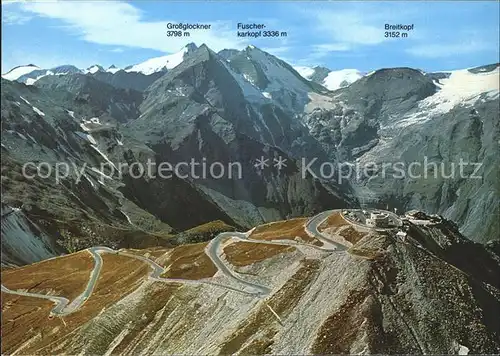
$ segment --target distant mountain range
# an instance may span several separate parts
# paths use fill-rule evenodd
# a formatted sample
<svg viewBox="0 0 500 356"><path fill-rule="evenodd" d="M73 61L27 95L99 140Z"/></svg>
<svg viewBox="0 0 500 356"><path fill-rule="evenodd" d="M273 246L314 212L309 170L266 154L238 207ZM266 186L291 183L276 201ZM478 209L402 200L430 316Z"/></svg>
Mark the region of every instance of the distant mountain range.
<svg viewBox="0 0 500 356"><path fill-rule="evenodd" d="M15 68L2 76L2 114L3 194L2 203L8 208L20 209L15 221L2 227L2 242L12 263L29 263L59 251L70 251L102 243L113 247L131 246L148 241L167 243L170 237L194 226L216 220L242 228L289 217L309 215L328 208L367 205L399 210L419 209L443 215L457 223L467 237L482 243L499 237L498 148L499 130L498 107L498 64L444 73L427 73L411 68L387 68L364 74L356 70L331 71L321 67L310 68L296 67L252 45L240 51L229 49L216 53L204 45L189 44L177 53L152 59L122 69L95 65L83 70L70 65L41 69L31 64ZM103 179L99 164L144 163L148 161L188 162L192 159L223 163L242 162L243 179L133 179L129 174ZM481 164L481 179L443 178L424 179L374 175L338 180L339 172L326 179L321 163L340 164L410 164L426 157L435 163L447 165L464 159ZM85 168L82 180L71 174L59 185L52 179L25 180L21 174L23 163L32 162L64 162ZM271 166L261 172L253 164L261 157L269 158ZM276 170L271 164L280 157L287 160L286 170ZM302 174L302 160L314 161L306 175ZM32 252L30 239L46 241L37 245L42 251ZM28 229L19 240L21 226L27 225Z"/></svg>
<svg viewBox="0 0 500 356"><path fill-rule="evenodd" d="M24 66L19 66L2 75L3 79L14 80L30 85L34 84L35 81L47 75L62 75L76 73L88 74L105 73L115 74L120 71L124 71L128 73L140 73L145 75L149 75L160 72L164 72L173 68L180 64L184 59L186 55L196 50L197 46L192 42L176 53L168 55L152 58L140 63L122 68L117 68L114 64L106 69L102 65L95 64L85 69L79 69L71 65L64 65L46 69L42 69L32 64ZM363 75L360 71L353 69L346 69L337 71L333 71L324 67L311 67L295 66L294 69L304 78L322 85L329 90L334 90L348 85L362 77ZM227 59L240 51L234 50L224 50L218 53Z"/></svg>

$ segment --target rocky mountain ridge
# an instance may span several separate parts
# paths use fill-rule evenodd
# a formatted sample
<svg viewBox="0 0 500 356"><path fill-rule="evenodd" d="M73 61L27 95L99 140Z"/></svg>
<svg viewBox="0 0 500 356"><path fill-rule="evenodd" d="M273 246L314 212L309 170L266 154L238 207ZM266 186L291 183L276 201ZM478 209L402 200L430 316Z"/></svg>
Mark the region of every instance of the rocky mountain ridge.
<svg viewBox="0 0 500 356"><path fill-rule="evenodd" d="M19 208L43 231L52 235L57 231L61 248L68 250L78 240L79 248L95 245L95 240L118 247L128 245L131 235L148 236L155 241L158 234L166 238L170 231L178 232L214 220L222 220L231 225L248 228L264 222L309 214L332 207L347 207L361 204L405 210L417 208L441 214L456 221L467 237L483 242L497 238L499 229L495 214L499 197L496 146L498 139L498 64L449 73L426 73L410 68L381 69L333 92L304 78L287 63L255 47L249 47L242 51L228 50L216 53L204 46L189 46L179 63L163 72L165 60L153 74L123 70L72 72L72 66L39 78L30 85L2 79L2 152L6 158L2 164L3 203L12 208ZM407 165L424 155L437 163L455 162L461 158L480 163L484 167L482 180L454 179L405 179L372 177L324 178L320 173L321 161L335 165L349 163L402 163ZM205 159L226 165L240 161L244 175L242 179L133 179L129 173L120 177L102 178L107 173L100 170L102 163L110 167L126 164L168 161L173 164ZM21 173L22 165L29 161L74 164L78 167L86 166L81 180L74 173L64 179L64 189L52 179L26 180ZM261 172L253 166L260 157L268 158L270 166ZM318 161L304 177L303 162L314 158ZM280 157L288 162L285 170L278 170L272 164ZM124 228L128 237L114 237Z"/></svg>

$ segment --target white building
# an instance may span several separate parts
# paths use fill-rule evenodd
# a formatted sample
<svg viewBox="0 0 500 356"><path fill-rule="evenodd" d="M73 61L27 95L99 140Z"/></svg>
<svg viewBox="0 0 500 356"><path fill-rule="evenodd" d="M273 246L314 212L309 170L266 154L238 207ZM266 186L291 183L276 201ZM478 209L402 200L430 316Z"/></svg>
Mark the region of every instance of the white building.
<svg viewBox="0 0 500 356"><path fill-rule="evenodd" d="M389 225L389 218L388 214L382 213L371 213L370 218L366 220L366 225L367 225L371 227L388 227Z"/></svg>

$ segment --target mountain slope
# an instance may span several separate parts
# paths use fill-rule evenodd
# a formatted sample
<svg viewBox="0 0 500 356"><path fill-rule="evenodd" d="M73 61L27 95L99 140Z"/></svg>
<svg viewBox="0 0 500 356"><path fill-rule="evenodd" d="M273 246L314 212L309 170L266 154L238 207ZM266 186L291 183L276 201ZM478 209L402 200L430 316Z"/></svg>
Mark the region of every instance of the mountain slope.
<svg viewBox="0 0 500 356"><path fill-rule="evenodd" d="M440 75L436 73L429 75L416 70L405 68L379 70L332 94L332 106L316 110L302 118L312 129L313 135L326 144L332 141L337 145L336 160L355 162L362 167L370 164L378 166L378 173L353 177L351 181L360 200L368 204L390 205L402 211L414 208L442 214L458 223L466 235L484 242L497 238L499 230L497 219L499 191L494 181L498 181L496 146L499 138L498 117L498 64L479 68ZM474 164L482 167L479 173L483 179L468 178L474 172ZM460 160L468 163L464 177L460 176L459 167ZM394 169L405 167L406 175L404 180ZM413 161L418 165L410 177L409 166ZM424 159L431 164L427 171L423 169ZM390 167L382 174L381 168L384 163ZM477 204L474 208L471 203L473 199Z"/></svg>
<svg viewBox="0 0 500 356"><path fill-rule="evenodd" d="M181 64L161 76L142 93L131 89L120 89L97 79L91 74L50 75L39 79L31 86L6 81L2 93L2 128L4 135L2 150L10 165L4 186L4 202L21 210L38 224L50 227L45 232L65 250L89 247L97 242L113 246L133 246L141 235L150 244L155 236L166 236L173 229L180 231L215 220L221 220L233 226L248 226L293 215L309 214L330 206L344 207L352 203L345 195L345 187L324 184L309 175L304 179L292 153L321 151L302 124L293 120L235 72L218 55L203 47L187 56ZM228 166L239 161L242 178L189 179L174 177L170 179L132 178L129 170L119 175L116 168L123 164L169 162L173 165L194 159ZM64 187L52 177L43 179L23 179L20 173L23 163L32 162L47 162L52 166L65 163L75 168L63 180ZM271 166L263 172L256 171L254 164L261 157L267 157L271 164L280 157L287 161L285 169L280 171ZM256 93L256 102L248 102L246 95L250 89ZM127 232L121 236L116 234L124 225Z"/></svg>
<svg viewBox="0 0 500 356"><path fill-rule="evenodd" d="M495 317L500 310L499 285L496 277L500 271L499 256L495 249L470 242L458 233L455 225L437 216L404 221L401 228L377 231L351 223L336 210L319 219L297 219L260 226L246 234L232 233L221 234L209 243L187 245L169 249L83 251L28 267L2 271L3 353L54 353L58 352L103 354L107 353L230 354L238 353L261 354L353 354L363 352L377 354L486 354L500 352L500 326ZM61 323L62 318L48 317L53 304L41 299L11 294L17 290L26 290L43 296L49 290L71 298L87 286L91 255L99 253L102 259L97 285L87 301L77 310L64 316L65 328ZM343 250L321 249L323 239L333 239ZM395 234L401 229L407 231L404 241ZM68 271L63 276L53 276L56 270Z"/></svg>
<svg viewBox="0 0 500 356"><path fill-rule="evenodd" d="M285 110L298 111L303 110L304 106L309 102L309 92L321 92L325 89L317 84L306 80L287 63L253 46L249 46L244 50L239 52L233 53L226 60L231 68L243 76L243 78L261 91L266 97L271 99Z"/></svg>
<svg viewBox="0 0 500 356"><path fill-rule="evenodd" d="M340 192L331 194L318 182L312 182L311 176L302 181L298 167L293 162L293 158L275 146L277 142L287 142L287 132L296 125L295 132L304 128L289 121L288 117L263 98L261 103L253 105L247 101L246 84L233 73L215 53L202 46L180 65L168 72L149 87L141 109L142 115L127 126L141 140L149 142L159 158L168 159L171 163L184 162L193 159L198 162L204 159L209 163L218 162L227 167L232 162L240 162L243 176L237 179L213 179L195 180L195 184L216 201L241 225L246 226L289 214L301 214L313 209L315 198L320 194L325 195L324 202L317 201L320 207L327 201L336 204L343 204ZM277 157L282 156L290 161L290 165L285 172L263 172L261 177L253 166L255 159L262 156ZM276 122L277 126L271 126L272 120ZM311 188L314 193L311 197Z"/></svg>
<svg viewBox="0 0 500 356"><path fill-rule="evenodd" d="M120 184L118 179L103 178L103 169L109 169L110 161L123 148L117 142L127 140L117 132L115 121L105 113L83 101L74 99L68 91L62 91L62 95L55 95L57 91L46 92L42 89L4 80L2 87L2 203L19 210L14 216L28 220L34 235L48 237L51 251L73 251L97 243L107 244L112 246L129 245L140 235L145 241L153 236L143 230L154 232L162 230L167 233L172 230L167 224L162 224L157 218L138 208L118 191ZM8 257L16 261L35 262L32 258L18 250L7 249L5 243L9 243L9 233L2 231L2 251L15 251ZM40 175L36 175L38 164L42 164ZM55 171L56 164L60 167L58 180ZM110 97L118 100L119 96L110 95ZM101 117L86 116L90 113ZM2 224L7 223L2 217ZM23 169L25 164L32 162Z"/></svg>

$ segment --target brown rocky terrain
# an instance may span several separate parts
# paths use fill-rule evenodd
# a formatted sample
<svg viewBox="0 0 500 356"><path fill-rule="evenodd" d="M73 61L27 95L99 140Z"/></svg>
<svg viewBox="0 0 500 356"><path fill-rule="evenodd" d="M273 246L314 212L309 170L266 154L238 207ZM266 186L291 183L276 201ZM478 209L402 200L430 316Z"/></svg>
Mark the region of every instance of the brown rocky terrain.
<svg viewBox="0 0 500 356"><path fill-rule="evenodd" d="M496 353L500 351L500 326L495 316L500 311L499 256L491 249L469 241L460 234L455 225L437 216L427 225L407 219L401 228L365 231L343 219L338 211L318 225L324 236L346 243L346 249L334 251L322 248L322 243L309 234L308 219L296 219L260 226L250 232L248 241L241 237L223 238L217 255L234 275L250 284L246 286L220 269L209 253L210 244L201 243L169 248L122 250L118 254L102 253L103 264L94 291L88 300L75 312L61 316L51 314L52 303L47 300L2 292L2 354L19 354L256 354L437 353ZM73 298L78 290L84 288L93 265L89 253L80 252L20 268L12 268L2 272L3 285L9 289L57 295ZM165 269L161 280L149 277L152 273L148 264L133 255L148 257ZM249 285L265 286L269 293L253 294ZM396 233L404 230L407 234L403 240ZM303 236L304 240L291 241L294 235Z"/></svg>

